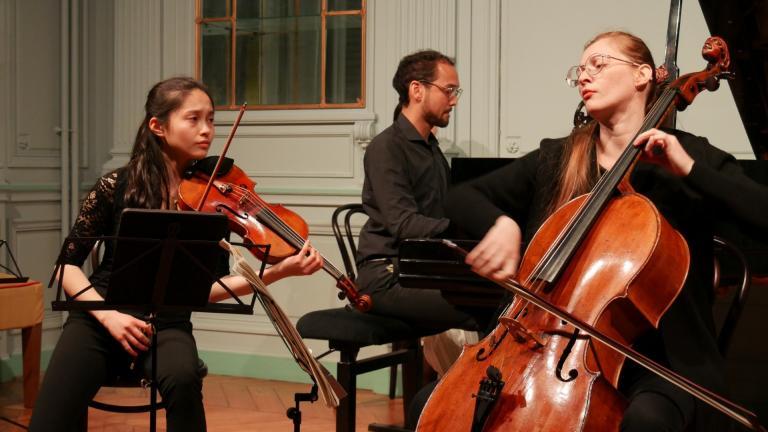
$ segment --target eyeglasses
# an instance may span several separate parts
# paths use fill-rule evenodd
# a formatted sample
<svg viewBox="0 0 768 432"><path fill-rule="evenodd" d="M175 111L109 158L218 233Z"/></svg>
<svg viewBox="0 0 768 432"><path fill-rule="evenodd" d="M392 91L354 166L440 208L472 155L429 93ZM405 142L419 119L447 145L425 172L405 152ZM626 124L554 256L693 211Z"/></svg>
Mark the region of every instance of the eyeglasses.
<svg viewBox="0 0 768 432"><path fill-rule="evenodd" d="M578 84L579 78L582 72L586 72L590 77L594 77L600 73L610 62L611 59L635 66L639 66L642 64L618 58L605 54L594 54L589 57L584 65L578 65L571 67L568 71L565 80L569 87L576 87Z"/></svg>
<svg viewBox="0 0 768 432"><path fill-rule="evenodd" d="M419 80L420 83L428 85L433 86L441 90L449 99L454 97L458 99L462 93L463 89L459 87L450 86L448 87L444 87L433 82L423 80Z"/></svg>

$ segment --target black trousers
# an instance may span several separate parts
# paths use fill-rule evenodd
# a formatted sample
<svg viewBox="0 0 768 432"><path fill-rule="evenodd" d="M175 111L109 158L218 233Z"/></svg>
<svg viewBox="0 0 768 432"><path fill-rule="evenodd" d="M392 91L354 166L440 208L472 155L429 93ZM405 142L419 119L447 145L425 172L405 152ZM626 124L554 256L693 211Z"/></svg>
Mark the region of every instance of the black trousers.
<svg viewBox="0 0 768 432"><path fill-rule="evenodd" d="M372 300L373 306L370 312L375 314L394 317L422 328L441 330L456 328L468 330L481 330L478 325L476 317L470 311L464 310L453 305L444 298L439 290L425 289L403 288L398 282L393 272L388 269L389 263L381 261L369 261L360 265L357 283L362 293L370 295Z"/></svg>
<svg viewBox="0 0 768 432"><path fill-rule="evenodd" d="M70 314L50 361L32 416L29 430L34 432L53 431L82 431L83 416L87 414L87 404L109 377L127 372L132 359L100 323L87 313L76 311ZM205 416L202 401L202 379L199 372L197 348L191 331L191 323L186 322L161 327L158 332L158 390L166 405L167 431L206 431ZM138 366L149 373L150 355L139 357L146 365Z"/></svg>
<svg viewBox="0 0 768 432"><path fill-rule="evenodd" d="M695 401L693 397L659 377L648 372L634 384L629 397L629 404L624 414L620 429L623 432L642 432L646 431L683 432L690 425L695 413Z"/></svg>

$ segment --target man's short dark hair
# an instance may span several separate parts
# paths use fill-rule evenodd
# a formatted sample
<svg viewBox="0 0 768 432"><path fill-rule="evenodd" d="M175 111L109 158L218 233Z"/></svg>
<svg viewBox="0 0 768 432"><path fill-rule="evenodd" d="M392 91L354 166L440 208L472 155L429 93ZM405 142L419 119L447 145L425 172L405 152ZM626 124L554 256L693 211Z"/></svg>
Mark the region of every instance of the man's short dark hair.
<svg viewBox="0 0 768 432"><path fill-rule="evenodd" d="M399 95L399 102L394 112L393 121L395 121L400 113L403 107L409 105L409 86L412 81L432 81L435 77L437 64L441 62L453 66L455 63L453 59L435 50L421 50L408 55L402 58L392 81L392 85Z"/></svg>

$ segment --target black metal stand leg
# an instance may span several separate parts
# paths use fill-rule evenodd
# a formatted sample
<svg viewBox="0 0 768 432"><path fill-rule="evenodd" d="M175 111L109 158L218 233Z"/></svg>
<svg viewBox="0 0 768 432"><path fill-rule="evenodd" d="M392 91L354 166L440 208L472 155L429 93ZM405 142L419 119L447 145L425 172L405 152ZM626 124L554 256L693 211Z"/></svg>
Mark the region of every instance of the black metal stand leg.
<svg viewBox="0 0 768 432"><path fill-rule="evenodd" d="M302 415L301 417L300 404L302 402L314 402L318 399L317 391L318 389L315 383L309 393L295 393L294 399L295 401L295 406L288 409L286 414L288 418L293 419L294 428L294 432L300 432Z"/></svg>
<svg viewBox="0 0 768 432"><path fill-rule="evenodd" d="M339 351L340 355L340 360L337 364L337 379L347 393L347 397L340 401L336 414L336 432L354 432L355 428L356 392L356 374L354 370L356 364L356 360L359 350L346 348Z"/></svg>
<svg viewBox="0 0 768 432"><path fill-rule="evenodd" d="M155 323L156 318L154 314L150 314L150 325L152 330L151 363L152 372L151 372L150 395L150 432L156 432L157 402L157 333Z"/></svg>

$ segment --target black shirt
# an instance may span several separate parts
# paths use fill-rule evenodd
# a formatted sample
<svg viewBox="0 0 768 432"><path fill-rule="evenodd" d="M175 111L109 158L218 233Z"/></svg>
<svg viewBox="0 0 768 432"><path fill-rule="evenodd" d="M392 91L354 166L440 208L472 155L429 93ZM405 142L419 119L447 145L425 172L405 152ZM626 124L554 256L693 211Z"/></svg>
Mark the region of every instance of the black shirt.
<svg viewBox="0 0 768 432"><path fill-rule="evenodd" d="M443 203L448 188L449 166L433 134L425 141L406 117L401 114L394 123L375 137L367 148L364 158L365 177L362 194L362 205L370 218L361 230L358 249L357 262L361 263L367 259L396 256L401 239L437 236L448 228L449 220L444 216Z"/></svg>

